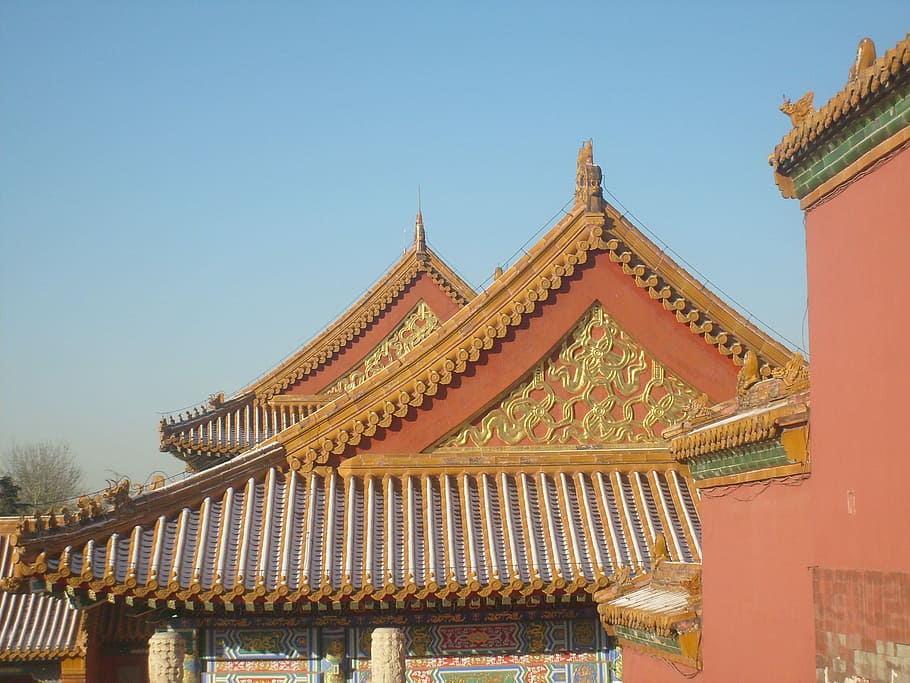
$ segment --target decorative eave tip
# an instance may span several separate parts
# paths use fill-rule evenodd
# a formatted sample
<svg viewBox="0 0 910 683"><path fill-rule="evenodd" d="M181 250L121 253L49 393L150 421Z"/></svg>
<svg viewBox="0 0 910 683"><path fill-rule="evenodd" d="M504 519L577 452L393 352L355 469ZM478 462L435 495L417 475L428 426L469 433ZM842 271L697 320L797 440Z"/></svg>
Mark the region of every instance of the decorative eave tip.
<svg viewBox="0 0 910 683"><path fill-rule="evenodd" d="M593 162L593 144L590 138L582 144L578 154L576 180L575 204L584 204L588 212L602 212L605 208L603 196L602 181L602 169Z"/></svg>

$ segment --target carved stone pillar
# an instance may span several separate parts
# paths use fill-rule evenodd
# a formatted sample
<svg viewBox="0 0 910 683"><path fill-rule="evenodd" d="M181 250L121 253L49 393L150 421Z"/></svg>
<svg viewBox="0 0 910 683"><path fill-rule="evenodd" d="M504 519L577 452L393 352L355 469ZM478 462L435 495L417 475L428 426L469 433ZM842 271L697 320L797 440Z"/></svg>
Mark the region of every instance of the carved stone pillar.
<svg viewBox="0 0 910 683"><path fill-rule="evenodd" d="M148 657L149 675L149 683L183 683L183 669L186 646L183 636L175 631L169 626L166 631L156 633L149 639L149 653Z"/></svg>
<svg viewBox="0 0 910 683"><path fill-rule="evenodd" d="M371 683L405 683L405 660L404 633L402 629L392 628L375 628L372 633L371 658Z"/></svg>

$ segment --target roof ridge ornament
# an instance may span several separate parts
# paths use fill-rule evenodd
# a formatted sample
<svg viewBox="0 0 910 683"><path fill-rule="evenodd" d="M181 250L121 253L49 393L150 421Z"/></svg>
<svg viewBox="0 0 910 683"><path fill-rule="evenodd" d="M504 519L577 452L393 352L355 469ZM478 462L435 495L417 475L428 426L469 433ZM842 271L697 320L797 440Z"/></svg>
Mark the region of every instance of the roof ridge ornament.
<svg viewBox="0 0 910 683"><path fill-rule="evenodd" d="M418 186L418 210L415 222L415 237L414 242L417 254L426 254L426 238L421 206L421 200L420 189Z"/></svg>
<svg viewBox="0 0 910 683"><path fill-rule="evenodd" d="M783 104L779 107L780 111L789 116L792 125L795 127L799 125L810 116L815 113L813 102L814 94L812 91L807 91L805 95L794 103L785 96Z"/></svg>
<svg viewBox="0 0 910 683"><path fill-rule="evenodd" d="M875 62L876 58L876 51L874 43L871 38L865 37L858 43L856 57L854 63L850 69L848 77L848 84L858 80L861 73Z"/></svg>
<svg viewBox="0 0 910 683"><path fill-rule="evenodd" d="M593 148L592 139L589 138L582 146L578 153L576 181L575 204L584 204L589 212L602 212L604 208L604 203L602 185L602 169L593 163Z"/></svg>

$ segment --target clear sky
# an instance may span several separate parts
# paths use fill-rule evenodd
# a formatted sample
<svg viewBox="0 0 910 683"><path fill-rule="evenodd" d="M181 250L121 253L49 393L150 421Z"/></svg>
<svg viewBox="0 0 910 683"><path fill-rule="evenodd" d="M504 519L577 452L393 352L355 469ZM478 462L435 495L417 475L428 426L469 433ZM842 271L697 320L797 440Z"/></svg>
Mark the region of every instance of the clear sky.
<svg viewBox="0 0 910 683"><path fill-rule="evenodd" d="M859 38L869 35L882 53L910 31L908 2L618 2L424 3L16 2L0 4L0 445L46 439L70 442L95 489L117 473L141 481L154 471L179 472L182 464L157 450L159 416L198 404L218 390L230 395L266 371L324 327L394 262L411 236L419 184L429 242L468 282L479 287L561 208L574 192L575 158L582 140L591 136L607 190L712 284L795 345L806 346L803 224L797 202L779 197L766 158L790 125L778 105L812 88L818 106L844 86Z"/></svg>

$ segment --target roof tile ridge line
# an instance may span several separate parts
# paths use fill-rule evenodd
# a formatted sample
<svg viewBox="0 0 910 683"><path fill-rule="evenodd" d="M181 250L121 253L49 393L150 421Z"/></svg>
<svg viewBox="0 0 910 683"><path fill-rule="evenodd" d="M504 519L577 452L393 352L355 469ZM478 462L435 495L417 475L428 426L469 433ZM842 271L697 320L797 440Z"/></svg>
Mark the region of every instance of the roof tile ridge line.
<svg viewBox="0 0 910 683"><path fill-rule="evenodd" d="M485 302L502 291L509 297L519 296L520 286L513 290L511 281L520 278L522 271L516 267L523 262L529 262L527 258L531 250L499 279L499 289L494 288L495 282L454 313L448 320L442 321L436 329L409 352L408 366L418 363L420 358L438 355L437 346L439 337L455 335L460 343L472 335L472 325L479 325L469 321L473 318L484 315ZM356 387L353 392L344 392L335 396L323 406L317 417L321 420L345 405L354 401L362 402L362 396L370 389L369 384L383 383L377 377L386 378L393 372L404 366L400 358ZM540 241L542 244L549 236L550 232L564 229L574 218L570 211L564 219L555 225ZM293 426L299 429L305 429L305 423L311 416L307 416ZM282 430L276 437L288 431Z"/></svg>
<svg viewBox="0 0 910 683"><path fill-rule="evenodd" d="M896 58L900 59L903 52L910 51L910 31L906 36L886 51L865 69L860 73L869 75L864 87L858 74L855 79L850 80L821 107L810 114L798 124L792 127L776 145L770 159L772 167L776 169L781 162L788 160L800 152L811 142L817 141L818 137L811 139L798 139L807 137L820 123L824 124L821 131L816 131L817 135L824 133L843 118L849 117L853 109L868 99L885 96L889 89L872 88L871 84L874 79L879 86L893 77L899 77L901 71L910 71L910 61L899 64L897 70L893 73L885 67ZM854 92L854 88L861 89L856 104L851 104L850 111L836 118L832 116L834 110L843 105L843 100ZM884 72L886 77L883 82L880 77ZM864 88L866 93L862 94Z"/></svg>
<svg viewBox="0 0 910 683"><path fill-rule="evenodd" d="M603 213L589 214L578 204L511 268L470 304L458 312L411 352L407 364L395 363L360 385L354 397L343 395L320 412L320 419L304 418L295 430L286 430L275 437L285 445L289 462L294 469L308 471L316 464L325 464L330 453L342 454L348 444L357 445L363 436L372 436L378 427L387 428L394 417L406 416L410 405L419 406L425 395L434 395L439 384L450 384L454 374L460 374L499 338L504 337L510 327L520 324L526 314L532 313L538 301L546 301L551 291L561 286L562 276L571 276L576 265L586 262L588 250L605 248L602 238L606 218ZM293 454L299 449L303 450L302 458ZM545 268L533 267L539 261Z"/></svg>
<svg viewBox="0 0 910 683"><path fill-rule="evenodd" d="M207 402L195 407L195 410L203 409L198 415L189 415L194 408L182 410L175 414L163 415L159 421L159 432L161 436L161 444L165 440L164 431L182 430L201 425L209 421L214 416L226 413L240 408L246 405L249 400L254 394L249 391L241 391L226 399L221 400L216 407L212 407L212 403L219 395L214 393ZM189 416L185 418L180 417L185 414ZM173 435L166 438L173 439Z"/></svg>
<svg viewBox="0 0 910 683"><path fill-rule="evenodd" d="M345 343L361 335L365 326L390 306L398 297L402 288L411 283L419 271L416 255L416 249L413 245L353 303L339 316L296 351L269 371L240 390L236 395L253 393L258 397L277 393L275 386L281 384L284 380L295 381L323 366L327 360L334 357ZM305 370L301 367L309 363L313 365ZM295 380L288 380L293 375Z"/></svg>
<svg viewBox="0 0 910 683"><path fill-rule="evenodd" d="M614 219L613 226L609 231L640 260L643 265L661 278L676 291L678 297L689 301L704 317L738 338L745 345L761 357L771 361L776 366L783 366L792 356L792 351L769 333L750 321L737 309L725 301L704 282L694 276L665 250L660 248L613 206L606 202L608 214ZM684 325L693 325L696 321L678 321ZM638 280L642 277L633 272L628 274ZM726 319L715 320L719 313ZM643 248L651 254L642 254Z"/></svg>
<svg viewBox="0 0 910 683"><path fill-rule="evenodd" d="M296 352L236 394L252 393L258 398L269 398L294 382L322 367L326 361L336 356L342 347L350 341L361 336L370 322L385 311L417 277L420 271L416 249L414 245L362 295L362 296L343 313Z"/></svg>
<svg viewBox="0 0 910 683"><path fill-rule="evenodd" d="M20 536L19 545L32 552L31 546L37 544L35 550L60 550L67 545L75 545L79 539L93 537L100 528L104 528L106 536L139 525L138 519L154 519L165 512L162 508L179 501L180 509L167 510L177 516L183 508L200 506L203 498L223 491L242 478L263 476L268 469L276 464L272 462L272 457L284 452L283 446L273 438L234 458L222 462L210 468L197 472L185 479L176 481L131 499L129 507L87 520L87 524L62 525L43 535ZM282 464L282 457L277 464Z"/></svg>
<svg viewBox="0 0 910 683"><path fill-rule="evenodd" d="M835 129L843 122L849 123L859 119L859 107L874 106L871 103L886 99L893 94L894 87L882 87L892 79L897 85L908 77L901 78L901 69L895 74L891 74L894 78L888 79L874 89L866 85L850 82L840 91L830 98L828 102L788 131L776 145L769 159L770 166L779 171L785 164L789 166L793 165L793 159L804 154L809 145L836 135ZM855 105L852 97L859 90ZM838 111L848 104L848 111ZM872 71L877 65L872 65L867 70ZM866 94L861 93L863 89L867 90ZM903 71L910 71L905 67Z"/></svg>
<svg viewBox="0 0 910 683"><path fill-rule="evenodd" d="M270 383L265 380L279 373L281 369L294 364L295 359L302 362L302 356L309 350L318 355L318 351L313 348L326 338L334 327L338 327L344 320L367 305L367 300L386 284L392 274L398 272L411 256L418 262L418 267L412 274L407 284L413 281L421 271L427 272L432 278L434 274L443 281L438 283L445 293L457 303L466 303L477 296L475 290L458 275L446 262L428 247L421 255L427 260L421 262L417 257L416 247L411 247L376 283L338 318L290 356L258 379L237 392L216 407L212 408L203 404L203 412L187 419L169 420L175 417L171 415L162 416L160 423L163 428L173 432L175 428L185 429L197 422L201 424L209 421L212 417L229 411L258 397L254 387ZM380 300L380 312L386 310L391 303ZM394 295L392 301L396 300L403 290L399 289ZM325 362L315 366L305 374L310 374ZM174 437L169 435L167 445L171 445ZM361 329L354 337L363 333ZM332 356L326 353L326 360ZM427 264L421 268L421 263Z"/></svg>

